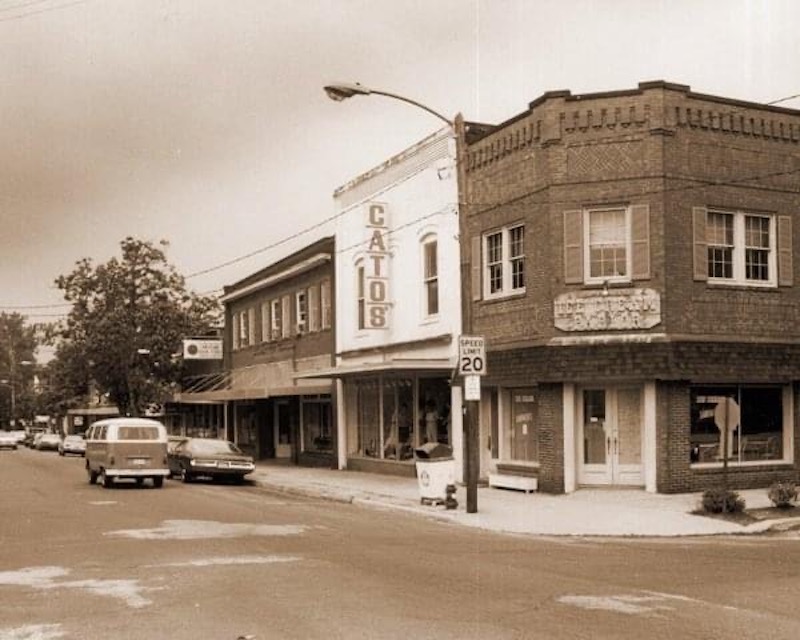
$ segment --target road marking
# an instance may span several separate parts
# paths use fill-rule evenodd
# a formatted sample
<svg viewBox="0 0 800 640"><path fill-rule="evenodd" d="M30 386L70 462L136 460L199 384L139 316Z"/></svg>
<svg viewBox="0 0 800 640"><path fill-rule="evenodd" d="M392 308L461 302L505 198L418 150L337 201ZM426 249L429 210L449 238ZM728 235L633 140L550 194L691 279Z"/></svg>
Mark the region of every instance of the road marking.
<svg viewBox="0 0 800 640"><path fill-rule="evenodd" d="M105 536L122 537L145 540L186 540L216 538L233 538L251 536L280 536L297 535L306 531L310 527L303 525L264 525L241 523L223 523L211 521L191 520L168 520L163 522L161 527L148 529L133 529L104 532Z"/></svg>
<svg viewBox="0 0 800 640"><path fill-rule="evenodd" d="M140 593L145 589L135 580L93 580L57 581L58 578L64 578L69 574L69 570L62 567L36 567L26 568L15 571L0 572L0 586L25 586L35 589L47 590L60 589L80 589L94 594L112 597L120 599L133 608L140 608L152 603Z"/></svg>
<svg viewBox="0 0 800 640"><path fill-rule="evenodd" d="M292 562L301 560L302 558L295 556L284 556L271 555L267 556L238 556L216 557L186 561L187 562L161 564L157 565L147 565L150 567L199 567L220 566L243 565L253 565Z"/></svg>
<svg viewBox="0 0 800 640"><path fill-rule="evenodd" d="M0 640L54 640L64 637L65 633L60 630L61 624L44 624L40 625L26 625L21 627L0 629Z"/></svg>
<svg viewBox="0 0 800 640"><path fill-rule="evenodd" d="M115 501L105 500L107 501L90 501L89 504L97 506L101 506L112 505L119 504L117 503L119 502Z"/></svg>
<svg viewBox="0 0 800 640"><path fill-rule="evenodd" d="M558 602L585 609L610 611L630 615L639 615L658 614L664 611L673 610L673 608L662 604L654 604L668 599L657 595L640 596L632 595L616 595L608 596L569 595L558 598Z"/></svg>

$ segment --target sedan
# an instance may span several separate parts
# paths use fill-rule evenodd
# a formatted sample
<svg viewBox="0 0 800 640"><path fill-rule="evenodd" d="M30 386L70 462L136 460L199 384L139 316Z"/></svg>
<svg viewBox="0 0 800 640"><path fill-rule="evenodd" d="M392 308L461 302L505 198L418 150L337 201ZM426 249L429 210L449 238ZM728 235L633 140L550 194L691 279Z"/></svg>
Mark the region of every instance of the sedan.
<svg viewBox="0 0 800 640"><path fill-rule="evenodd" d="M13 433L5 431L0 431L0 449L6 449L17 450L17 440Z"/></svg>
<svg viewBox="0 0 800 640"><path fill-rule="evenodd" d="M67 435L59 444L58 449L59 455L64 456L71 454L82 456L85 456L86 448L86 443L82 435Z"/></svg>
<svg viewBox="0 0 800 640"><path fill-rule="evenodd" d="M58 451L61 442L61 438L58 434L52 433L43 433L35 439L35 448L38 450L49 450Z"/></svg>
<svg viewBox="0 0 800 640"><path fill-rule="evenodd" d="M229 479L240 484L246 475L254 471L255 467L253 458L245 454L233 443L225 440L200 438L189 438L175 446L172 452L168 454L168 464L172 478L179 478L184 482L189 482L199 477L207 477L213 479Z"/></svg>

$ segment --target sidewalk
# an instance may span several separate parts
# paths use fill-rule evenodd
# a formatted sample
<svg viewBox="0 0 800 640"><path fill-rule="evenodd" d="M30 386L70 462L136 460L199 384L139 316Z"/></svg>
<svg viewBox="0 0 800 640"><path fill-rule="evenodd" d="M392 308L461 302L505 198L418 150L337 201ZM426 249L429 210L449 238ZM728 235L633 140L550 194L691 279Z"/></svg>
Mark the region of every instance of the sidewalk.
<svg viewBox="0 0 800 640"><path fill-rule="evenodd" d="M700 494L683 494L673 495L653 494L634 489L582 489L569 495L555 495L482 487L478 489L478 513L466 514L466 489L460 485L457 490L458 508L454 510L420 504L417 478L404 478L370 473L267 464L258 464L256 471L247 478L256 484L276 491L367 506L402 510L467 526L499 532L548 536L658 536L665 537L763 533L779 523L783 525L800 523L800 518L760 521L746 526L719 519L690 514L700 502ZM749 509L771 506L766 489L739 491Z"/></svg>

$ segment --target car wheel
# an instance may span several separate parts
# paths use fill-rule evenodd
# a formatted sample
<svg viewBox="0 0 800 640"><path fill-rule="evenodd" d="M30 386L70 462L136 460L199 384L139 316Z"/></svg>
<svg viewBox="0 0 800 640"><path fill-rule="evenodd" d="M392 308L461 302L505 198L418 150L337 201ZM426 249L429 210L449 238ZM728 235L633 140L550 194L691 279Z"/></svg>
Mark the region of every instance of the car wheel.
<svg viewBox="0 0 800 640"><path fill-rule="evenodd" d="M182 468L181 471L180 478L182 482L186 483L190 483L192 480L192 475L184 468Z"/></svg>
<svg viewBox="0 0 800 640"><path fill-rule="evenodd" d="M113 485L113 478L107 475L104 469L100 475L101 480L103 488L111 488Z"/></svg>
<svg viewBox="0 0 800 640"><path fill-rule="evenodd" d="M88 464L87 462L86 469L88 476L90 486L91 485L95 484L98 478L98 476L97 472L93 471L89 468Z"/></svg>
<svg viewBox="0 0 800 640"><path fill-rule="evenodd" d="M157 477L153 477L153 486L156 488L161 488L163 485L163 477L161 476L155 476Z"/></svg>

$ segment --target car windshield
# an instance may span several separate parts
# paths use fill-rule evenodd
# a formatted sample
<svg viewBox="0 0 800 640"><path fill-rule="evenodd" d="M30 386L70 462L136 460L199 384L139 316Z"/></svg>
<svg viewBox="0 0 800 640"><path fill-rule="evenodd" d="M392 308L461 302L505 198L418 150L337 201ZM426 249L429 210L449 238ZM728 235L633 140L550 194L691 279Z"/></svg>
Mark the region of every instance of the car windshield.
<svg viewBox="0 0 800 640"><path fill-rule="evenodd" d="M187 444L187 448L194 453L207 455L212 454L230 454L228 453L242 454L241 450L234 444L230 442L219 440L196 439L191 441Z"/></svg>

